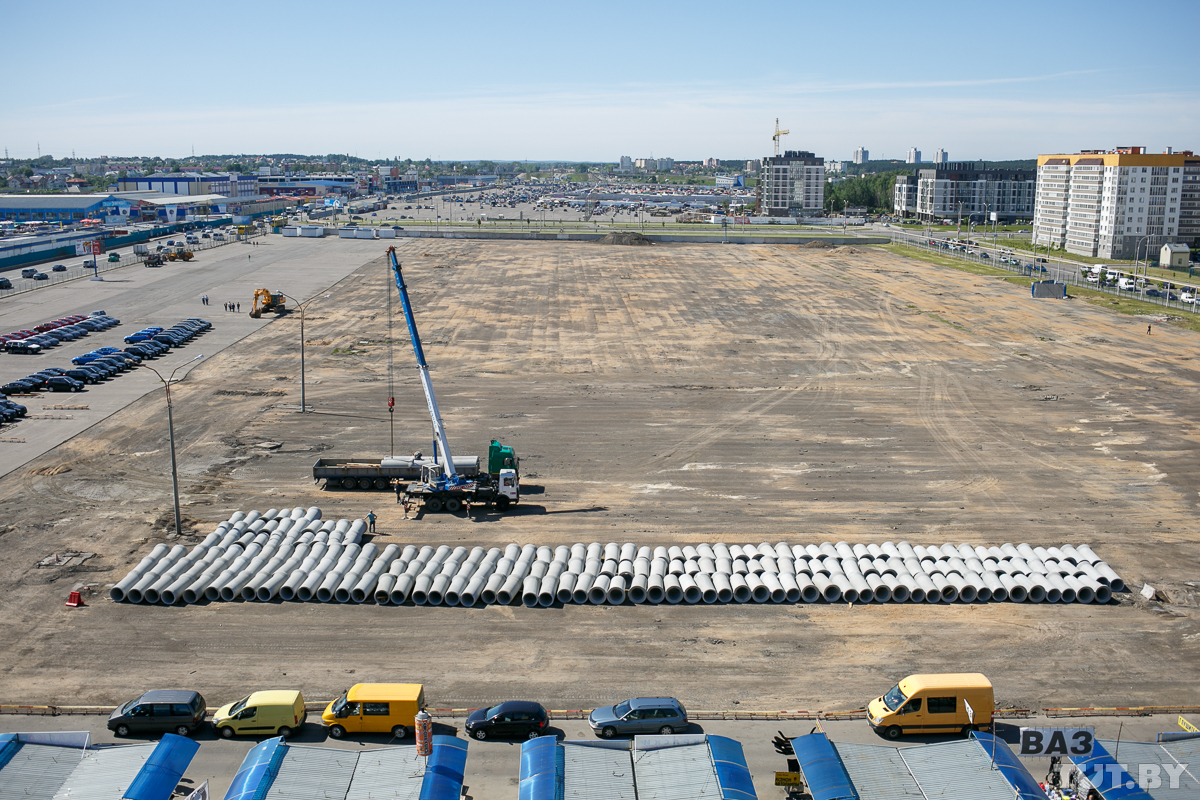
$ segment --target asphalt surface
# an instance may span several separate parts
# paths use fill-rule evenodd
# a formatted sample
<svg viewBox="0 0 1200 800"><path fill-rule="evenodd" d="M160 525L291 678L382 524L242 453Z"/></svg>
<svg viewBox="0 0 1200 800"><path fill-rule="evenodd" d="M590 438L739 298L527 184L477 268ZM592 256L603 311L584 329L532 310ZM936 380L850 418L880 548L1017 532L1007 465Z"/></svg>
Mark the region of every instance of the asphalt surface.
<svg viewBox="0 0 1200 800"><path fill-rule="evenodd" d="M726 736L742 743L759 800L785 797L784 789L774 786L774 772L787 770L787 757L776 753L770 741L781 731L789 739L812 732L815 721L703 721L692 724L688 732ZM470 740L464 778L464 794L477 798L514 800L518 796L521 741ZM1141 717L1035 718L998 721L997 734L1007 741L1016 743L1019 727L1094 727L1097 738L1153 742L1158 732L1178 730L1174 716ZM180 785L191 789L209 780L211 798L222 798L248 750L263 738L218 739L209 728L194 736L201 744ZM87 730L96 744L153 741L157 736L118 738L106 729L104 716L51 717L0 715L0 732ZM347 750L360 750L396 744L413 745L413 737L398 742L387 736L367 736L331 741L310 710L308 725L288 742ZM834 742L889 745L871 730L865 720L825 721L819 723ZM552 720L551 734L565 740L595 740L585 720ZM464 737L461 718L434 718L435 733ZM1044 779L1050 760L1027 758L1022 760L1036 779ZM895 744L903 747L955 739L957 737L910 737Z"/></svg>

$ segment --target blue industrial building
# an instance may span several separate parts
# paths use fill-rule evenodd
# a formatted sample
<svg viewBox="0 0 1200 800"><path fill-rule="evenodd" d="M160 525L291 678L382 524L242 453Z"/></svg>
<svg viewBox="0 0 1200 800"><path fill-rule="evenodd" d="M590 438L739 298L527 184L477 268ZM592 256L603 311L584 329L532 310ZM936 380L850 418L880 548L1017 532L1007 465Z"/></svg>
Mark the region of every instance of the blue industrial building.
<svg viewBox="0 0 1200 800"><path fill-rule="evenodd" d="M0 219L18 223L44 223L68 225L77 223L85 219L97 219L108 224L121 224L128 221L132 208L136 207L136 201L121 198L113 194L65 194L36 194L0 195Z"/></svg>

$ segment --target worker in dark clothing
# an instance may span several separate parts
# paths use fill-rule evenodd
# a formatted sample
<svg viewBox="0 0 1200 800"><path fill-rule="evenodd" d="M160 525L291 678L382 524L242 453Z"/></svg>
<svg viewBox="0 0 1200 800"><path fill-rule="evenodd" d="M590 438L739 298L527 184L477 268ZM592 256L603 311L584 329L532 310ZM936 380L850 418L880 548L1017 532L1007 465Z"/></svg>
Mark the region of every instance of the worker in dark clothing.
<svg viewBox="0 0 1200 800"><path fill-rule="evenodd" d="M372 509L367 516L367 518L369 525L369 532L374 533L375 531L375 524L377 518L375 514Z"/></svg>

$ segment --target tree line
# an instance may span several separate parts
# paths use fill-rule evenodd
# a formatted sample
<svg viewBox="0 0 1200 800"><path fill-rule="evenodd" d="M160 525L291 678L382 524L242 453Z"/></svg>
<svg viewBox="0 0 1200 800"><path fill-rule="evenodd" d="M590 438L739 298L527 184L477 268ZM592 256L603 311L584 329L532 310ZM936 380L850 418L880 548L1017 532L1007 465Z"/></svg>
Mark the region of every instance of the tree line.
<svg viewBox="0 0 1200 800"><path fill-rule="evenodd" d="M848 206L857 206L866 207L869 212L890 212L893 208L893 196L894 186L897 176L912 174L907 169L850 178L826 185L824 210L828 213L840 212Z"/></svg>

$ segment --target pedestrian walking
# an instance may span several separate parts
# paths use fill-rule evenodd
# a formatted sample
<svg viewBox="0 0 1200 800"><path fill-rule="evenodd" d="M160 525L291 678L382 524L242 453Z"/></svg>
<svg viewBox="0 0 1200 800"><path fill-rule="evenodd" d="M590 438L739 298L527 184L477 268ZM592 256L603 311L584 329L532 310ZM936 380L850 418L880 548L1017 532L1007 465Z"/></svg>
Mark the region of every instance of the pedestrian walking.
<svg viewBox="0 0 1200 800"><path fill-rule="evenodd" d="M375 530L375 524L377 518L375 514L372 509L367 516L368 521L369 525L369 532L374 534Z"/></svg>
<svg viewBox="0 0 1200 800"><path fill-rule="evenodd" d="M240 302L236 303L236 309L237 313L240 313Z"/></svg>
<svg viewBox="0 0 1200 800"><path fill-rule="evenodd" d="M1152 325L1148 324L1147 329L1147 335L1152 335Z"/></svg>

